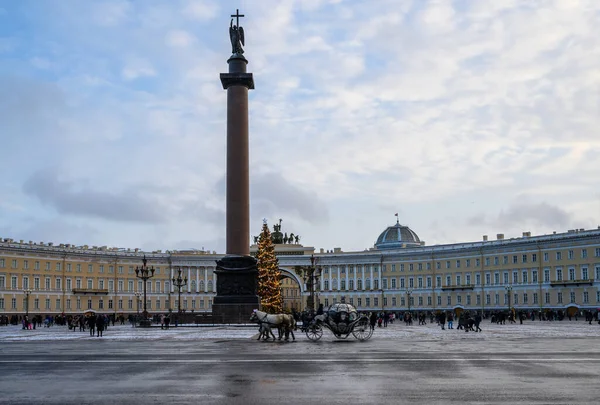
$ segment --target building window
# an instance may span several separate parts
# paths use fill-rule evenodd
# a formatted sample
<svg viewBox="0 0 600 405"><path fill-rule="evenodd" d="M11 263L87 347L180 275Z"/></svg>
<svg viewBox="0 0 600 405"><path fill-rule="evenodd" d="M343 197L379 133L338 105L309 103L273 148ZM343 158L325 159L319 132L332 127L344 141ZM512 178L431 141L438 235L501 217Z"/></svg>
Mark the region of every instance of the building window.
<svg viewBox="0 0 600 405"><path fill-rule="evenodd" d="M537 262L537 254L533 253L532 256L532 262Z"/></svg>
<svg viewBox="0 0 600 405"><path fill-rule="evenodd" d="M104 273L104 265L99 265L99 273Z"/></svg>
<svg viewBox="0 0 600 405"><path fill-rule="evenodd" d="M370 307L370 297L366 297L365 300L365 305L366 307ZM327 302L327 299L326 300Z"/></svg>
<svg viewBox="0 0 600 405"><path fill-rule="evenodd" d="M23 263L23 267L24 269L28 269L29 268L28 264L28 260L24 260Z"/></svg>
<svg viewBox="0 0 600 405"><path fill-rule="evenodd" d="M549 256L548 252L544 252L543 254L543 258L544 262L548 262L549 260Z"/></svg>
<svg viewBox="0 0 600 405"><path fill-rule="evenodd" d="M587 253L587 249L582 249L581 252L581 258L584 259L588 257Z"/></svg>
<svg viewBox="0 0 600 405"><path fill-rule="evenodd" d="M533 293L533 304L538 304L538 293Z"/></svg>
<svg viewBox="0 0 600 405"><path fill-rule="evenodd" d="M400 266L400 271L403 272L404 272L405 268L403 263L401 263Z"/></svg>
<svg viewBox="0 0 600 405"><path fill-rule="evenodd" d="M128 301L128 309L131 310L133 309L133 301L134 300L130 299Z"/></svg>
<svg viewBox="0 0 600 405"><path fill-rule="evenodd" d="M584 291L583 294L583 303L588 304L589 302L589 293L586 291Z"/></svg>
<svg viewBox="0 0 600 405"><path fill-rule="evenodd" d="M495 294L495 305L499 305L500 302L499 298L499 294Z"/></svg>
<svg viewBox="0 0 600 405"><path fill-rule="evenodd" d="M397 279L393 278L391 280L391 287L392 289L396 289L396 280ZM350 280L351 285L352 283L352 281L354 280Z"/></svg>
<svg viewBox="0 0 600 405"><path fill-rule="evenodd" d="M518 284L518 273L519 272L515 271L513 273L513 284Z"/></svg>
<svg viewBox="0 0 600 405"><path fill-rule="evenodd" d="M537 270L532 270L532 283L538 283L538 275Z"/></svg>
<svg viewBox="0 0 600 405"><path fill-rule="evenodd" d="M562 260L562 252L556 252L556 261L558 261Z"/></svg>
<svg viewBox="0 0 600 405"><path fill-rule="evenodd" d="M446 261L446 268L449 269L451 268L451 263L450 261Z"/></svg>
<svg viewBox="0 0 600 405"><path fill-rule="evenodd" d="M600 248L595 248L595 257L600 257Z"/></svg>
<svg viewBox="0 0 600 405"><path fill-rule="evenodd" d="M418 263L418 269L420 272L423 268L422 267L422 263Z"/></svg>
<svg viewBox="0 0 600 405"><path fill-rule="evenodd" d="M11 262L11 268L13 269L17 269L17 260L13 259Z"/></svg>
<svg viewBox="0 0 600 405"><path fill-rule="evenodd" d="M436 262L436 269L439 269L437 270L441 269L441 262Z"/></svg>
<svg viewBox="0 0 600 405"><path fill-rule="evenodd" d="M124 274L124 267L122 266L118 266L118 273L120 274ZM157 267L156 272L158 275L159 273L158 268Z"/></svg>
<svg viewBox="0 0 600 405"><path fill-rule="evenodd" d="M504 256L503 257L503 263L504 265L508 264L508 256L506 255Z"/></svg>
<svg viewBox="0 0 600 405"><path fill-rule="evenodd" d="M588 275L588 269L587 267L583 267L582 270L582 280L588 280L589 276Z"/></svg>
<svg viewBox="0 0 600 405"><path fill-rule="evenodd" d="M563 277L562 279L562 270L561 268L557 268L556 271L556 280L558 281L562 281Z"/></svg>
<svg viewBox="0 0 600 405"><path fill-rule="evenodd" d="M496 257L494 257L494 265L498 266L497 265L499 264L499 259L496 255Z"/></svg>
<svg viewBox="0 0 600 405"><path fill-rule="evenodd" d="M411 262L409 265L409 271L413 271L414 270L413 265Z"/></svg>
<svg viewBox="0 0 600 405"><path fill-rule="evenodd" d="M87 282L87 287L88 289L92 289L93 287L93 281L92 279L88 279ZM90 309L89 307L88 309Z"/></svg>
<svg viewBox="0 0 600 405"><path fill-rule="evenodd" d="M447 305L450 306L452 305L452 298L449 294L447 297Z"/></svg>
<svg viewBox="0 0 600 405"><path fill-rule="evenodd" d="M81 264L77 264L76 267L76 272L81 272Z"/></svg>
<svg viewBox="0 0 600 405"><path fill-rule="evenodd" d="M423 288L423 279L424 278L420 277L418 279L418 288Z"/></svg>
<svg viewBox="0 0 600 405"><path fill-rule="evenodd" d="M103 299L99 299L98 308L100 309L104 309L104 303Z"/></svg>
<svg viewBox="0 0 600 405"><path fill-rule="evenodd" d="M465 262L465 267L470 267L470 259L466 259Z"/></svg>
<svg viewBox="0 0 600 405"><path fill-rule="evenodd" d="M486 305L491 305L491 296L490 294L486 294Z"/></svg>
<svg viewBox="0 0 600 405"><path fill-rule="evenodd" d="M462 281L461 276L462 275L458 274L456 276L456 285L458 286L462 285Z"/></svg>
<svg viewBox="0 0 600 405"><path fill-rule="evenodd" d="M550 270L548 269L544 269L544 282L549 283L550 281Z"/></svg>
<svg viewBox="0 0 600 405"><path fill-rule="evenodd" d="M481 296L482 295L478 294L476 296L476 305L481 305Z"/></svg>
<svg viewBox="0 0 600 405"><path fill-rule="evenodd" d="M79 279L76 279L76 288L79 289L81 288L81 281L83 280Z"/></svg>
<svg viewBox="0 0 600 405"><path fill-rule="evenodd" d="M517 264L518 262L518 257L517 255L513 255L513 264Z"/></svg>
<svg viewBox="0 0 600 405"><path fill-rule="evenodd" d="M574 250L568 250L568 258L569 260L573 260L574 258Z"/></svg>
<svg viewBox="0 0 600 405"><path fill-rule="evenodd" d="M47 299L45 299L45 308L46 310L50 310L51 308L51 303L49 298Z"/></svg>
<svg viewBox="0 0 600 405"><path fill-rule="evenodd" d="M523 304L528 304L528 295L529 294L525 293L523 295Z"/></svg>
<svg viewBox="0 0 600 405"><path fill-rule="evenodd" d="M438 295L437 298L437 305L440 306L442 305L442 297Z"/></svg>
<svg viewBox="0 0 600 405"><path fill-rule="evenodd" d="M460 268L460 260L456 260L456 268Z"/></svg>
<svg viewBox="0 0 600 405"><path fill-rule="evenodd" d="M426 281L427 283L427 288L431 288L432 286L432 279L431 277L427 277Z"/></svg>
<svg viewBox="0 0 600 405"><path fill-rule="evenodd" d="M558 292L557 295L557 302L558 304L562 304L563 302L562 292Z"/></svg>
<svg viewBox="0 0 600 405"><path fill-rule="evenodd" d="M574 303L576 302L575 297L575 292L570 292L570 303Z"/></svg>
<svg viewBox="0 0 600 405"><path fill-rule="evenodd" d="M518 295L516 292L513 296L514 301L514 305L517 305L519 303L518 299Z"/></svg>
<svg viewBox="0 0 600 405"><path fill-rule="evenodd" d="M423 306L423 297L419 296L418 299L418 304L419 306Z"/></svg>
<svg viewBox="0 0 600 405"><path fill-rule="evenodd" d="M12 289L16 289L18 288L17 285L17 276L11 276L11 287Z"/></svg>
<svg viewBox="0 0 600 405"><path fill-rule="evenodd" d="M432 298L433 297L429 296L427 298L427 304L428 306L432 306Z"/></svg>
<svg viewBox="0 0 600 405"><path fill-rule="evenodd" d="M88 273L93 273L93 266L92 264L88 264Z"/></svg>
<svg viewBox="0 0 600 405"><path fill-rule="evenodd" d="M451 286L451 277L452 276L448 275L446 277L446 286Z"/></svg>
<svg viewBox="0 0 600 405"><path fill-rule="evenodd" d="M409 279L409 288L414 288L414 279L415 278L411 277Z"/></svg>
<svg viewBox="0 0 600 405"><path fill-rule="evenodd" d="M480 274L476 274L476 285L481 285L481 276Z"/></svg>
<svg viewBox="0 0 600 405"><path fill-rule="evenodd" d="M17 307L17 302L16 298L12 298L11 301L11 309L16 309Z"/></svg>
<svg viewBox="0 0 600 405"><path fill-rule="evenodd" d="M5 259L1 258L3 259L0 259L0 268L5 268Z"/></svg>
<svg viewBox="0 0 600 405"><path fill-rule="evenodd" d="M403 289L405 288L405 278L403 277L401 278L400 279L400 288Z"/></svg>
<svg viewBox="0 0 600 405"><path fill-rule="evenodd" d="M503 277L504 284L509 284L509 276L508 272L504 272Z"/></svg>
<svg viewBox="0 0 600 405"><path fill-rule="evenodd" d="M573 268L569 268L569 280L573 281L574 279L575 281L575 269Z"/></svg>
<svg viewBox="0 0 600 405"><path fill-rule="evenodd" d="M355 280L351 279L349 281L349 288L350 290L354 290L354 281ZM395 279L392 279L394 283L393 283L395 286Z"/></svg>
<svg viewBox="0 0 600 405"><path fill-rule="evenodd" d="M440 288L442 284L441 277L442 276L436 276L436 287L439 288Z"/></svg>
<svg viewBox="0 0 600 405"><path fill-rule="evenodd" d="M471 276L470 274L466 274L465 279L466 286L467 285L471 285Z"/></svg>
<svg viewBox="0 0 600 405"><path fill-rule="evenodd" d="M490 259L491 258L487 257L485 259L485 266L490 266Z"/></svg>
<svg viewBox="0 0 600 405"><path fill-rule="evenodd" d="M480 265L480 260L478 257L476 260L476 267L479 267Z"/></svg>

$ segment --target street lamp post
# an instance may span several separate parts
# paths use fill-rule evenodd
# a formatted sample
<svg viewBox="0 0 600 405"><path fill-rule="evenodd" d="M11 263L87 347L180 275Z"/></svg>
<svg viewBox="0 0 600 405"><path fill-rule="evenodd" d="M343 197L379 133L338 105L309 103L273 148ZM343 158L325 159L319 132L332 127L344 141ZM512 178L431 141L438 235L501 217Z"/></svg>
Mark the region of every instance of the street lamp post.
<svg viewBox="0 0 600 405"><path fill-rule="evenodd" d="M179 267L177 277L172 278L172 282L174 286L178 289L178 314L181 314L181 289L188 284L188 280L186 276L185 279L182 275L182 271Z"/></svg>
<svg viewBox="0 0 600 405"><path fill-rule="evenodd" d="M27 288L28 289L24 289L23 292L24 293L26 297L25 302L25 308L26 314L24 315L28 317L29 313L29 297L32 292L32 290Z"/></svg>
<svg viewBox="0 0 600 405"><path fill-rule="evenodd" d="M412 290L406 290L407 298L407 302L408 310L409 314L411 310L411 300Z"/></svg>
<svg viewBox="0 0 600 405"><path fill-rule="evenodd" d="M381 289L379 291L381 294L381 298L382 312L386 311L385 310L384 295L384 291L385 290Z"/></svg>
<svg viewBox="0 0 600 405"><path fill-rule="evenodd" d="M504 287L507 292L508 300L508 308L509 314L511 311L511 297L512 285L508 285Z"/></svg>
<svg viewBox="0 0 600 405"><path fill-rule="evenodd" d="M136 308L137 312L136 319L138 323L140 319L139 313L140 305L140 298L142 294L141 292L137 292L137 290L134 294L134 295L136 298Z"/></svg>
<svg viewBox="0 0 600 405"><path fill-rule="evenodd" d="M144 254L142 267L136 267L135 271L136 277L143 281L143 318L140 322L140 327L150 327L152 323L148 320L147 303L146 293L147 285L147 281L154 277L155 270L154 267L148 268L147 264L147 260Z"/></svg>
<svg viewBox="0 0 600 405"><path fill-rule="evenodd" d="M321 267L315 267L316 259L313 254L311 257L311 266L296 266L296 273L302 277L309 294L307 301L307 307L312 310L315 310L315 292L317 288L321 274Z"/></svg>

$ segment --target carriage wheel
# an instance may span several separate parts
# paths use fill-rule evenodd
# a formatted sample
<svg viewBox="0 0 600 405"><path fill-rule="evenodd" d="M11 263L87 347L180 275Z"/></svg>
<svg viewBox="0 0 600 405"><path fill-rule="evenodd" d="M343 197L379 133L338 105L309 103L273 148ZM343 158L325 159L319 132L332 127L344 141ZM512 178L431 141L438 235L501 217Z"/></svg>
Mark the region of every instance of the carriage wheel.
<svg viewBox="0 0 600 405"><path fill-rule="evenodd" d="M367 318L362 318L358 320L354 326L352 333L355 338L361 341L368 340L372 335L373 331L370 327L369 322Z"/></svg>
<svg viewBox="0 0 600 405"><path fill-rule="evenodd" d="M310 325L307 327L306 334L309 339L313 341L317 341L321 338L323 334L323 330L322 326L318 324L313 324L315 325Z"/></svg>

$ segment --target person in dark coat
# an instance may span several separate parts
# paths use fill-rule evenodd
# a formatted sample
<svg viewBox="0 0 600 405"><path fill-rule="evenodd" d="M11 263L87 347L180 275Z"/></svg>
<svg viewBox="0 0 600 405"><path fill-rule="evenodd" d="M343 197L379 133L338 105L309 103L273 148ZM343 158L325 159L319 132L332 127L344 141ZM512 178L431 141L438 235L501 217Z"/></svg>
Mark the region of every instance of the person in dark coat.
<svg viewBox="0 0 600 405"><path fill-rule="evenodd" d="M442 312L439 316L439 321L441 325L442 330L445 330L446 317L446 313L444 312Z"/></svg>
<svg viewBox="0 0 600 405"><path fill-rule="evenodd" d="M104 316L99 316L96 321L96 323L97 337L101 337L103 336L103 332L105 325L105 320Z"/></svg>
<svg viewBox="0 0 600 405"><path fill-rule="evenodd" d="M372 312L370 316L370 326L371 330L374 330L376 324L378 319L377 313L376 312Z"/></svg>
<svg viewBox="0 0 600 405"><path fill-rule="evenodd" d="M96 315L94 314L92 314L88 317L87 322L90 332L90 336L94 336L96 324Z"/></svg>
<svg viewBox="0 0 600 405"><path fill-rule="evenodd" d="M321 303L318 308L316 315L323 315L324 311L323 304Z"/></svg>

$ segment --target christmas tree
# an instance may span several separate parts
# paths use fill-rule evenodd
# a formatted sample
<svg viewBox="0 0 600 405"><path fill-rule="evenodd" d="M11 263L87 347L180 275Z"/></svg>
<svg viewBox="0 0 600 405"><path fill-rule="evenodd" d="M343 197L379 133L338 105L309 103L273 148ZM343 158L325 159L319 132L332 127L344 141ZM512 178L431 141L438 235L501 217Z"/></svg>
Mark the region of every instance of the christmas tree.
<svg viewBox="0 0 600 405"><path fill-rule="evenodd" d="M257 262L258 272L258 293L260 300L262 310L268 313L282 313L283 301L281 291L280 275L281 276L278 264L278 260L275 255L275 251L268 226L265 220L258 242Z"/></svg>

